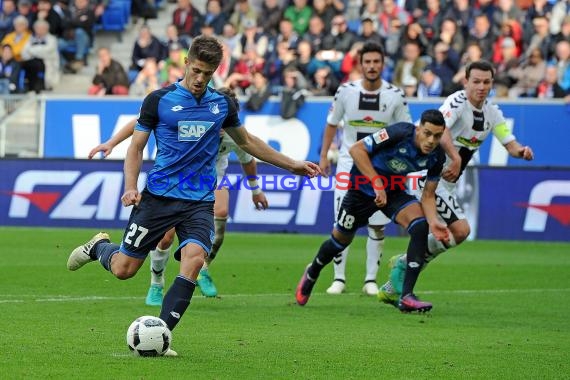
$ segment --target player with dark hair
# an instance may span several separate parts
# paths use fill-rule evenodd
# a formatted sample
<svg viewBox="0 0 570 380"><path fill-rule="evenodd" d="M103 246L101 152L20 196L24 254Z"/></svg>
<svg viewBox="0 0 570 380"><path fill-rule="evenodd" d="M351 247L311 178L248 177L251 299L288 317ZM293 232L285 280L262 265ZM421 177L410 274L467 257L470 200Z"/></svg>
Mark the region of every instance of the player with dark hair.
<svg viewBox="0 0 570 380"><path fill-rule="evenodd" d="M354 161L350 174L350 187L339 209L331 237L322 244L315 258L305 271L296 289L296 302L302 306L308 302L311 292L322 269L333 260L335 256L351 243L358 228L366 225L370 216L379 210L406 229L410 235L407 253L408 263L402 295L399 301L399 309L406 312L415 311L429 311L432 307L431 303L419 301L413 291L424 260L424 253L427 248L427 237L430 229L437 239L444 242L448 241L448 231L445 225L438 220L435 199L435 192L445 160L445 152L439 145L445 130L445 122L440 110L428 110L423 112L418 126L404 122L391 125L374 133L355 143L349 151ZM413 196L406 192L405 180L406 174L427 169L427 182L420 202Z"/></svg>
<svg viewBox="0 0 570 380"><path fill-rule="evenodd" d="M269 206L266 197L254 178L257 176L257 167L255 159L250 155L242 150L227 134L222 133L220 140L220 145L216 162L216 170L218 179L217 183L221 183L228 165L228 156L232 151L236 153L246 177L252 179L247 181L252 191L252 201L256 209L265 209ZM203 295L209 297L217 296L217 289L209 273L208 267L214 259L223 242L225 234L225 227L228 215L229 195L227 188L218 186L215 191L214 213L215 235L211 253L206 259L197 279L197 283ZM175 235L174 227L164 234L164 236L154 249L150 251L151 284L144 303L151 306L161 306L163 298L164 280L164 274ZM114 147L132 135L138 119L134 119L123 127L107 141L97 146L91 150L88 156L91 160L98 152L103 152L105 158L111 153ZM230 97L239 112L239 102L234 91L228 88L224 87L217 90Z"/></svg>
<svg viewBox="0 0 570 380"><path fill-rule="evenodd" d="M399 122L411 122L410 112L402 90L381 79L385 56L382 46L373 42L366 42L360 50L360 59L362 75L362 79L349 82L342 85L338 88L328 115L322 141L320 156L320 166L324 173L330 174L330 164L328 156L328 152L339 127L342 127L342 139L336 171L336 175L349 172L353 163L352 158L349 153L349 149L356 141L389 125ZM376 280L384 243L384 226L391 221L379 211L371 215L368 225L368 237L366 245L366 273L362 290L366 295L375 295L379 292ZM348 246L334 258L334 281L326 291L330 294L341 294L345 289L345 270L348 251ZM346 191L337 186L334 191L334 214L337 214Z"/></svg>
<svg viewBox="0 0 570 380"><path fill-rule="evenodd" d="M124 165L125 190L121 199L124 206L134 205L121 244L110 243L109 234L99 233L86 243L73 250L67 262L68 269L74 271L92 261L99 260L103 267L119 279L127 279L133 277L144 262L149 251L154 248L168 230L174 226L180 245L173 256L181 262L179 273L164 298L159 318L165 321L170 330L174 329L190 304L199 272L211 250L214 234L213 203L215 186L208 186L216 181L215 163L219 147L219 135L222 127L242 149L254 156L299 175L315 176L321 172L319 166L305 161L296 161L276 151L242 127L233 101L227 96L207 87L222 58L222 47L219 41L212 37L200 36L194 39L185 60L185 75L181 81L151 93L144 100ZM148 173L145 189L139 194L137 182L142 163L142 154L152 131L157 143L157 154L153 168ZM176 355L175 351L169 350L169 355Z"/></svg>
<svg viewBox="0 0 570 380"><path fill-rule="evenodd" d="M432 233L428 237L428 242L425 254L425 266L441 253L462 243L470 235L470 226L457 200L456 189L456 181L463 172L472 157L491 133L498 139L512 157L530 160L534 158L532 149L528 146L522 146L513 135L498 106L490 102L487 98L493 85L494 71L492 64L482 60L473 62L467 66L465 89L457 92L447 97L440 109L445 119L447 130L443 143L451 143L457 150L461 159L461 164L458 173L450 174L450 167L445 168L443 174L443 179L437 187L436 196L440 218L448 227L451 233L449 241L445 242L438 240ZM390 261L391 269L388 282L383 285L378 294L379 299L383 302L397 306L404 282L407 261L405 255L394 256ZM413 192L417 197L421 197L424 190L425 179L420 179L418 188Z"/></svg>

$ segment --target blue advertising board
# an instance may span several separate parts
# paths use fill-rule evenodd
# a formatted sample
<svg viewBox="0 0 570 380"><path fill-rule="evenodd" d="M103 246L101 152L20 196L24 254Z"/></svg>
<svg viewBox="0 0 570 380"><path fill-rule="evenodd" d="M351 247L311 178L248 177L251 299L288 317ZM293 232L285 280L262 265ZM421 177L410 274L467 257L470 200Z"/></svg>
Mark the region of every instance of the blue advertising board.
<svg viewBox="0 0 570 380"><path fill-rule="evenodd" d="M549 170L513 168L487 168L479 168L479 214L477 234L478 239L522 240L570 241L570 170Z"/></svg>
<svg viewBox="0 0 570 380"><path fill-rule="evenodd" d="M92 147L106 140L130 120L137 115L141 101L136 99L122 99L102 100L89 98L84 100L47 99L45 105L43 155L47 158L85 158ZM490 138L481 146L479 163L485 165L502 166L507 165L530 166L570 166L570 159L566 153L569 149L565 146L570 139L570 108L560 103L543 104L538 102L530 103L499 103L503 112L519 141L532 146L536 159L530 163L509 157L496 140ZM318 162L323 128L332 99L328 98L317 99L313 97L300 110L296 118L285 120L279 116L279 104L277 100L268 101L260 111L254 113L242 111L240 115L242 121L248 130L282 152L294 158ZM410 107L414 120L418 120L422 110L439 107L440 102L422 102L410 100ZM123 159L128 145L124 142L114 150L110 158ZM145 154L145 159L154 157L155 144L152 139Z"/></svg>
<svg viewBox="0 0 570 380"><path fill-rule="evenodd" d="M125 228L131 209L122 207L120 199L123 191L123 165L121 161L109 160L21 160L0 160L2 171L0 182L0 226L26 226L104 228ZM541 170L517 168L478 168L478 199L471 199L471 205L478 205L478 217L477 238L488 239L570 241L570 170ZM230 231L307 233L328 234L332 230L334 181L324 178L309 179L292 175L268 165L259 164L259 183L265 190L270 206L269 210L259 211L254 208L249 190L246 186L239 165L231 163L227 173L228 183L232 184L230 191ZM388 227L387 234L391 236L401 234L401 229L392 223ZM139 177L139 188L143 188L146 177L144 173ZM151 166L147 161L142 170L148 170Z"/></svg>
<svg viewBox="0 0 570 380"><path fill-rule="evenodd" d="M125 228L131 209L122 207L120 199L123 191L123 163L115 160L8 160L1 160L3 175L0 181L0 225L93 228ZM334 217L332 209L334 182L323 177L310 180L264 164L259 165L260 185L264 188L271 208L262 212L255 209L251 199L251 194L238 164L231 164L227 172L227 183L231 183L230 194L230 222L235 231L310 233L327 233L331 230ZM139 179L139 188L143 189L146 176L144 172ZM398 228L394 225L389 228L388 234L397 234ZM143 170L148 170L152 164L147 161L143 166Z"/></svg>

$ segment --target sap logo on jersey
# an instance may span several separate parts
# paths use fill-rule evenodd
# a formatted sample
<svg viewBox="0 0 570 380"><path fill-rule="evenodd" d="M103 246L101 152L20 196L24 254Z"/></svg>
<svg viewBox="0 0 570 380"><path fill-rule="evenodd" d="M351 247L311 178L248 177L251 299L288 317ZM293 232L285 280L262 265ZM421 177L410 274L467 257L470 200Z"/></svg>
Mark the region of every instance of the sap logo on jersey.
<svg viewBox="0 0 570 380"><path fill-rule="evenodd" d="M534 186L530 193L528 204L520 204L520 206L527 208L523 229L527 232L545 232L547 221L549 215L560 223L565 226L570 226L570 204L553 204L552 200L556 197L570 197L570 181L566 180L547 180L539 183Z"/></svg>
<svg viewBox="0 0 570 380"><path fill-rule="evenodd" d="M178 141L198 141L214 124L213 122L201 121L178 121Z"/></svg>
<svg viewBox="0 0 570 380"><path fill-rule="evenodd" d="M120 200L123 184L123 173L119 171L97 171L85 174L77 170L64 171L60 170L28 170L19 174L14 183L9 211L9 218L28 218L30 214L30 205L34 205L44 213L49 213L49 219L89 220L94 219L111 221L117 218L121 220L128 220L130 208L121 208ZM139 178L139 188L144 185L146 174L142 172ZM37 188L43 188L47 186L53 186L53 190L47 191L38 191Z"/></svg>

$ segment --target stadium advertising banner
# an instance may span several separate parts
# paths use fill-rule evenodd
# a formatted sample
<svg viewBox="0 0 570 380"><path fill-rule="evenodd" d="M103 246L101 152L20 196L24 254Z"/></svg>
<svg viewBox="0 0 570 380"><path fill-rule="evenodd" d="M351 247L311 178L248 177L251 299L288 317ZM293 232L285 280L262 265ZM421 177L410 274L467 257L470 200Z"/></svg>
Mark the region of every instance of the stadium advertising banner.
<svg viewBox="0 0 570 380"><path fill-rule="evenodd" d="M123 162L114 160L2 160L3 175L0 181L0 225L99 228L125 228L132 207L124 208L120 201L123 190ZM259 165L259 185L264 188L271 208L264 211L255 210L251 198L251 194L239 165L231 163L225 183L231 183L230 222L234 231L312 233L329 233L333 223L333 195L334 181L323 177L310 180L264 164ZM143 188L147 176L143 173L139 178L139 188ZM391 225L389 233L393 235L399 230ZM142 170L148 170L152 165L146 161Z"/></svg>
<svg viewBox="0 0 570 380"><path fill-rule="evenodd" d="M142 100L128 99L97 99L89 98L84 100L50 99L45 100L43 158L86 158L90 149L98 143L107 140L119 129L137 115ZM536 159L529 163L509 157L498 141L492 138L487 139L480 151L479 164L498 166L510 165L521 166L566 166L570 165L562 143L569 140L570 108L559 103L553 104L534 103L501 103L501 107L518 140L533 146ZM296 118L285 120L279 116L279 102L272 100L267 102L259 112L251 113L243 111L240 116L248 130L282 152L298 159L318 162L322 135L328 110L332 99L328 97L318 100L312 99L300 109ZM417 120L424 109L439 107L440 103L411 101L410 106L413 118ZM115 148L110 158L124 159L128 145L128 140ZM152 136L144 154L144 158L154 158L155 146Z"/></svg>
<svg viewBox="0 0 570 380"><path fill-rule="evenodd" d="M79 227L88 228L125 228L131 209L122 207L120 200L123 190L123 165L122 161L102 160L8 160L0 161L3 176L0 180L0 225L7 226ZM498 239L570 241L570 170L545 171L520 169L479 169L470 173L478 173L479 199L468 196L471 207L478 210L478 238ZM231 163L225 183L233 184L230 190L230 231L308 233L329 234L333 221L333 190L336 183L331 179L322 177L311 179L295 176L269 165L259 164L259 185L264 188L270 205L268 210L256 211L251 201L251 193L238 165ZM387 234L392 236L402 233L396 225L390 224ZM139 178L139 188L144 187L145 174ZM149 170L150 164L146 163L142 170ZM476 189L471 188L466 193L473 194Z"/></svg>
<svg viewBox="0 0 570 380"><path fill-rule="evenodd" d="M570 170L511 169L503 168L485 168L479 170L479 219L477 237L481 239L570 241Z"/></svg>

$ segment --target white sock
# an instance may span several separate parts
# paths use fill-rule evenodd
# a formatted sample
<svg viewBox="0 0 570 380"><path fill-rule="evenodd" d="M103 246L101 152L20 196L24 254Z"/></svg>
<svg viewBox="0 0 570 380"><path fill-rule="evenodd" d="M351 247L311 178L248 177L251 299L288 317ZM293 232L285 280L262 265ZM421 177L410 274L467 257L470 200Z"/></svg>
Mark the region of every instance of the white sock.
<svg viewBox="0 0 570 380"><path fill-rule="evenodd" d="M340 280L344 282L345 280L345 275L346 261L349 250L348 247L341 252L336 256L335 256L333 260L334 265L334 280Z"/></svg>
<svg viewBox="0 0 570 380"><path fill-rule="evenodd" d="M428 255L426 258L426 263L430 262L434 259L439 255L447 250L456 246L457 245L452 234L449 235L449 243L446 247L442 242L437 240L431 232L428 236Z"/></svg>
<svg viewBox="0 0 570 380"><path fill-rule="evenodd" d="M380 262L382 255L384 243L384 239L381 240L373 239L369 237L367 238L366 249L367 254L366 265L366 273L365 282L370 281L376 281Z"/></svg>
<svg viewBox="0 0 570 380"><path fill-rule="evenodd" d="M151 272L151 284L159 285L164 287L164 272L169 258L170 252L170 247L164 250L157 247L156 249L151 251L150 254L151 262L150 260Z"/></svg>
<svg viewBox="0 0 570 380"><path fill-rule="evenodd" d="M212 244L212 248L208 259L210 262L214 260L217 254L223 243L225 234L225 230L227 221L227 218L217 218L217 216L214 220L215 229L215 233L214 240Z"/></svg>

